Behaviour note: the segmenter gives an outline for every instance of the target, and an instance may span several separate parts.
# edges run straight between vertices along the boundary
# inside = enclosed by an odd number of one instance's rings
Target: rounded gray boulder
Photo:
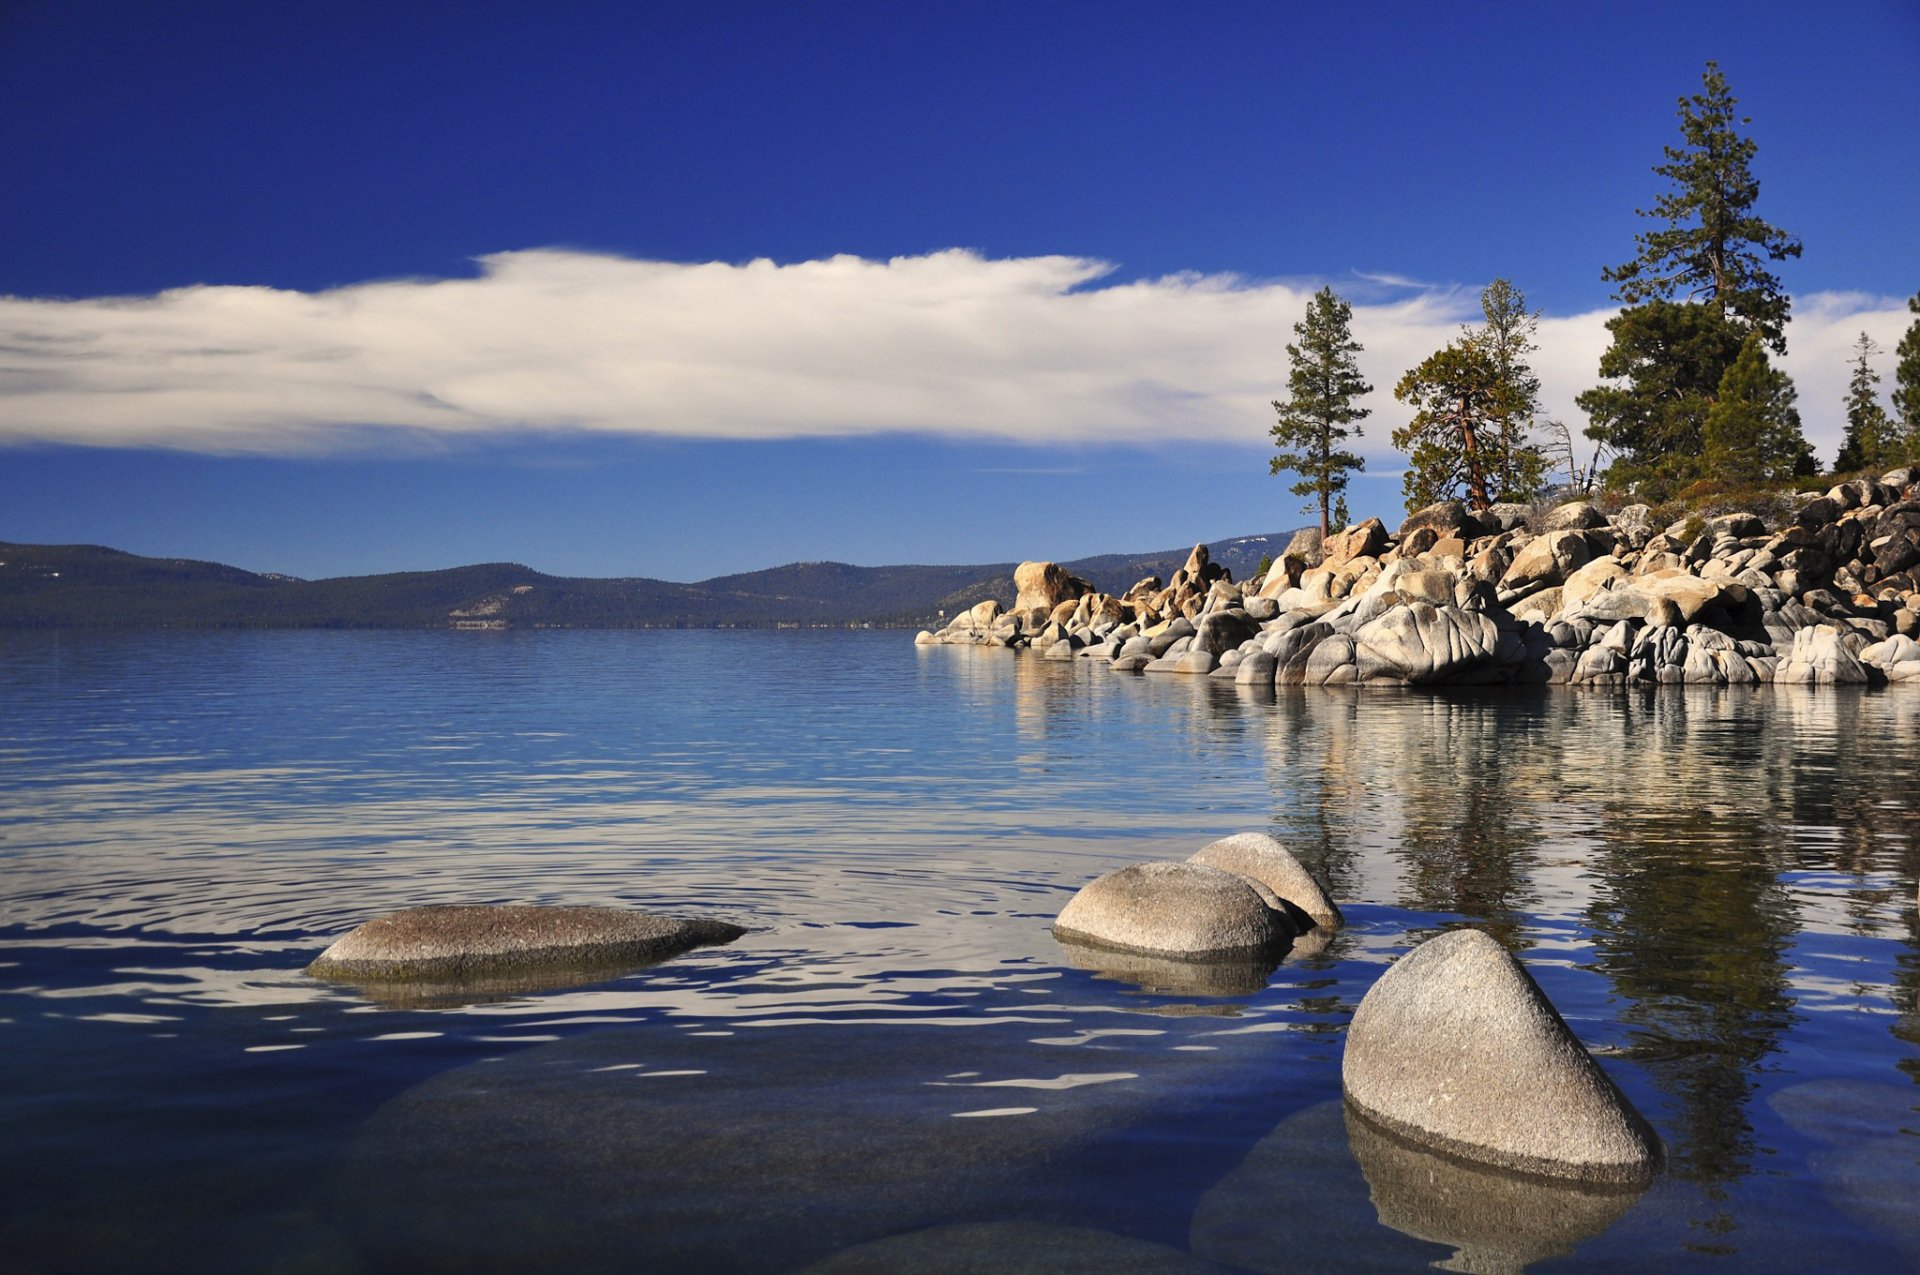
[[[604,907],[518,905],[436,905],[407,909],[365,922],[332,944],[306,968],[309,975],[330,980],[398,980],[440,982],[507,977],[580,966],[641,965],[665,959],[700,945],[731,942],[746,932],[742,927],[715,920],[670,918],[627,909]]]
[[[1309,918],[1311,926],[1335,931],[1343,924],[1342,915],[1318,881],[1277,839],[1266,833],[1251,832],[1232,835],[1212,842],[1191,857],[1189,862],[1216,868],[1261,883],[1282,900]]]
[[[1289,938],[1290,928],[1282,915],[1270,908],[1253,885],[1232,873],[1196,863],[1154,862],[1127,867],[1102,875],[1079,890],[1056,919],[1055,932],[1058,937],[1125,950],[1151,952],[1195,958],[1265,948]]]
[[[1519,962],[1496,941],[1478,930],[1456,930],[1423,943],[1394,964],[1367,992],[1350,1025],[1342,1064],[1345,1097],[1364,1118],[1418,1144],[1503,1168],[1584,1182],[1641,1183],[1657,1172],[1663,1153],[1657,1136],[1581,1045]]]

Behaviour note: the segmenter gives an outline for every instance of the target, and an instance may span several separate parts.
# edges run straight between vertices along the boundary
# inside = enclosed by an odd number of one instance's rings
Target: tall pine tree
[[[1293,327],[1299,343],[1285,346],[1290,362],[1288,400],[1272,402],[1279,419],[1269,430],[1280,453],[1270,460],[1270,473],[1294,472],[1300,479],[1289,488],[1293,494],[1313,497],[1304,509],[1318,512],[1322,536],[1328,533],[1333,502],[1338,498],[1342,513],[1350,472],[1364,468],[1363,458],[1345,449],[1346,439],[1362,434],[1358,422],[1371,413],[1356,402],[1373,389],[1360,375],[1354,356],[1363,348],[1350,334],[1351,306],[1324,286],[1310,301],[1304,319]]]
[[[1635,235],[1639,251],[1632,261],[1603,271],[1603,279],[1618,284],[1615,298],[1628,305],[1679,296],[1708,305],[1719,316],[1762,331],[1774,353],[1785,353],[1784,327],[1791,304],[1778,279],[1762,263],[1801,256],[1800,241],[1752,214],[1761,187],[1749,168],[1758,144],[1735,131],[1752,120],[1735,114],[1737,104],[1715,62],[1707,62],[1702,92],[1679,100],[1683,147],[1663,147],[1668,162],[1653,169],[1675,187],[1638,215],[1664,220],[1667,226]]]
[[[1540,385],[1528,362],[1538,319],[1526,310],[1523,294],[1502,278],[1482,292],[1483,327],[1463,329],[1461,336],[1405,374],[1393,390],[1397,399],[1418,408],[1410,423],[1393,432],[1393,445],[1408,453],[1409,465],[1402,484],[1409,510],[1463,495],[1477,511],[1499,500],[1530,499],[1537,494],[1547,463],[1532,435]]]
[[[1788,375],[1770,365],[1762,332],[1751,331],[1718,385],[1716,399],[1705,420],[1704,439],[1709,472],[1717,479],[1740,487],[1785,481],[1801,473],[1813,473],[1813,457],[1802,432],[1796,405],[1797,394]]]
[[[1835,464],[1836,472],[1847,473],[1864,469],[1884,467],[1902,450],[1893,434],[1891,421],[1878,400],[1877,387],[1881,379],[1872,366],[1872,357],[1879,349],[1867,332],[1861,332],[1855,347],[1855,355],[1845,402],[1846,434]]]
[[[1893,412],[1904,461],[1920,463],[1920,318],[1917,318],[1896,346],[1896,366],[1894,374]],[[1920,292],[1907,302],[1910,312],[1920,315]]]
[[[1610,383],[1587,391],[1575,400],[1591,419],[1586,434],[1607,446],[1616,456],[1607,473],[1608,485],[1662,497],[1703,474],[1707,419],[1725,375],[1750,333],[1758,333],[1769,348],[1782,353],[1790,300],[1766,264],[1801,255],[1800,241],[1753,214],[1760,187],[1750,168],[1757,144],[1736,131],[1751,120],[1735,114],[1735,101],[1716,63],[1708,62],[1701,92],[1679,101],[1682,147],[1665,146],[1667,161],[1653,169],[1673,186],[1640,215],[1665,223],[1635,236],[1639,251],[1632,261],[1602,271],[1625,308],[1607,325],[1613,338],[1598,371]]]

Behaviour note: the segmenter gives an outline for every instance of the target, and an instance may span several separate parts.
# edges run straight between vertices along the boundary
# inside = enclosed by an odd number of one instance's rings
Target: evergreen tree
[[[1663,219],[1668,225],[1636,235],[1639,252],[1633,261],[1603,271],[1603,279],[1619,284],[1615,298],[1628,305],[1680,295],[1708,304],[1717,314],[1763,332],[1775,353],[1785,352],[1784,331],[1790,303],[1778,280],[1761,262],[1801,256],[1800,241],[1752,214],[1760,185],[1749,169],[1757,144],[1735,131],[1752,120],[1735,114],[1736,102],[1715,62],[1709,61],[1703,76],[1703,92],[1679,100],[1683,148],[1664,147],[1667,161],[1652,170],[1671,181],[1675,187],[1638,215]]]
[[[1901,459],[1911,462],[1920,462],[1920,318],[1917,318],[1895,347],[1896,365],[1894,374],[1893,413],[1903,455]],[[1920,293],[1907,302],[1910,312],[1920,315]]]
[[[1844,473],[1885,466],[1900,449],[1891,429],[1891,421],[1879,402],[1876,388],[1881,379],[1870,363],[1878,345],[1863,331],[1855,345],[1855,356],[1845,403],[1846,434],[1836,462],[1836,472]]]
[[[1705,420],[1704,438],[1708,470],[1714,477],[1741,487],[1788,480],[1798,474],[1814,472],[1812,453],[1802,434],[1796,403],[1797,394],[1788,375],[1770,365],[1762,331],[1751,331],[1717,387],[1716,399]]]
[[[1602,271],[1625,308],[1607,325],[1613,338],[1598,371],[1609,383],[1582,393],[1576,401],[1591,419],[1586,434],[1614,452],[1606,484],[1662,499],[1702,474],[1707,419],[1723,379],[1750,332],[1757,332],[1774,351],[1782,351],[1790,300],[1764,263],[1801,255],[1799,241],[1753,214],[1760,183],[1750,174],[1756,143],[1739,135],[1734,99],[1714,62],[1703,75],[1703,92],[1679,101],[1683,147],[1665,147],[1668,162],[1653,169],[1674,185],[1641,215],[1666,223],[1636,236],[1639,252],[1634,261]]]
[[[1496,377],[1488,474],[1501,500],[1531,501],[1539,495],[1549,463],[1543,448],[1534,438],[1535,423],[1539,415],[1540,380],[1531,369],[1529,358],[1537,349],[1538,313],[1527,311],[1524,295],[1506,279],[1495,279],[1482,294],[1481,302],[1485,325],[1480,338]]]
[[[1394,391],[1397,400],[1417,406],[1413,420],[1393,433],[1393,444],[1410,455],[1402,490],[1409,510],[1464,494],[1475,510],[1483,510],[1497,500],[1530,499],[1537,495],[1546,466],[1545,455],[1530,435],[1538,409],[1539,382],[1528,364],[1538,319],[1526,310],[1523,295],[1503,278],[1482,292],[1483,328],[1464,328],[1460,337],[1402,376]]]
[[[1269,430],[1280,453],[1270,460],[1270,473],[1293,472],[1301,479],[1289,488],[1293,494],[1314,497],[1304,508],[1310,513],[1317,508],[1322,535],[1329,533],[1333,500],[1340,497],[1340,514],[1344,517],[1344,493],[1351,471],[1364,468],[1364,459],[1344,448],[1347,438],[1361,434],[1358,422],[1371,413],[1355,401],[1373,389],[1361,377],[1354,357],[1363,347],[1351,337],[1351,306],[1325,286],[1310,300],[1304,319],[1293,327],[1299,343],[1285,346],[1290,363],[1288,400],[1273,402],[1279,420]]]

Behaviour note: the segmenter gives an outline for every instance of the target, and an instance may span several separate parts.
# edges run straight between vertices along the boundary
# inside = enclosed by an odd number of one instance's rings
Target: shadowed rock
[[[1252,885],[1235,874],[1199,864],[1158,862],[1130,866],[1103,875],[1081,889],[1060,913],[1055,926],[1056,936],[1112,948],[1196,957],[1263,949],[1285,940],[1290,932],[1283,917],[1271,909]]]
[[[1056,940],[1068,962],[1099,977],[1130,984],[1150,993],[1185,996],[1222,997],[1250,996],[1264,989],[1280,961],[1278,944],[1265,949],[1255,949],[1210,960],[1184,960],[1173,957],[1088,944],[1056,932]]]
[[[1343,925],[1342,915],[1320,884],[1280,841],[1266,833],[1248,832],[1216,840],[1192,856],[1189,861],[1229,872],[1262,883],[1284,902],[1305,915],[1309,925],[1334,930]]]
[[[1365,1117],[1416,1143],[1504,1168],[1587,1182],[1640,1183],[1652,1177],[1662,1159],[1658,1138],[1571,1032],[1521,965],[1498,942],[1480,931],[1458,930],[1425,942],[1394,964],[1366,994],[1350,1025],[1342,1066],[1346,1097]]]
[[[997,1222],[944,1226],[892,1237],[848,1249],[806,1268],[803,1275],[895,1275],[906,1270],[931,1275],[1008,1275],[1019,1272],[1059,1272],[1063,1275],[1175,1275],[1223,1272],[1223,1268],[1173,1248],[1089,1228],[1020,1222]]]
[[[588,969],[603,973],[663,960],[700,945],[729,942],[746,932],[739,926],[708,919],[675,919],[620,908],[511,905],[437,905],[408,909],[366,922],[329,946],[306,970],[317,978],[355,982],[403,980],[437,985],[504,980],[517,983],[543,972],[556,972],[564,982],[568,970]]]

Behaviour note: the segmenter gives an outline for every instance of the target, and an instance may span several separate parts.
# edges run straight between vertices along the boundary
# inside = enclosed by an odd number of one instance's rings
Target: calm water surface
[[[1920,783],[1920,688],[1464,692],[1242,689],[957,648],[914,649],[903,634],[523,633],[0,634],[0,1270],[796,1270],[889,1235],[874,1270],[970,1256],[1001,1270],[1046,1237],[1088,1255],[1118,1244],[1177,1270],[1456,1269],[1912,1269],[1920,1264]],[[1668,1143],[1670,1169],[1643,1195],[1593,1195],[1479,1173],[1349,1129],[1337,1100],[1344,1025],[1382,967],[1421,938],[1466,924],[1508,943]],[[467,1004],[395,1001],[309,980],[299,970],[330,939],[373,914],[416,903],[591,902],[729,917],[753,928],[740,942],[600,982]],[[1087,878],[1244,829],[1272,830],[1328,881],[1350,924],[1324,951],[1293,951],[1259,986],[1116,964],[1056,945],[1047,923]]]

